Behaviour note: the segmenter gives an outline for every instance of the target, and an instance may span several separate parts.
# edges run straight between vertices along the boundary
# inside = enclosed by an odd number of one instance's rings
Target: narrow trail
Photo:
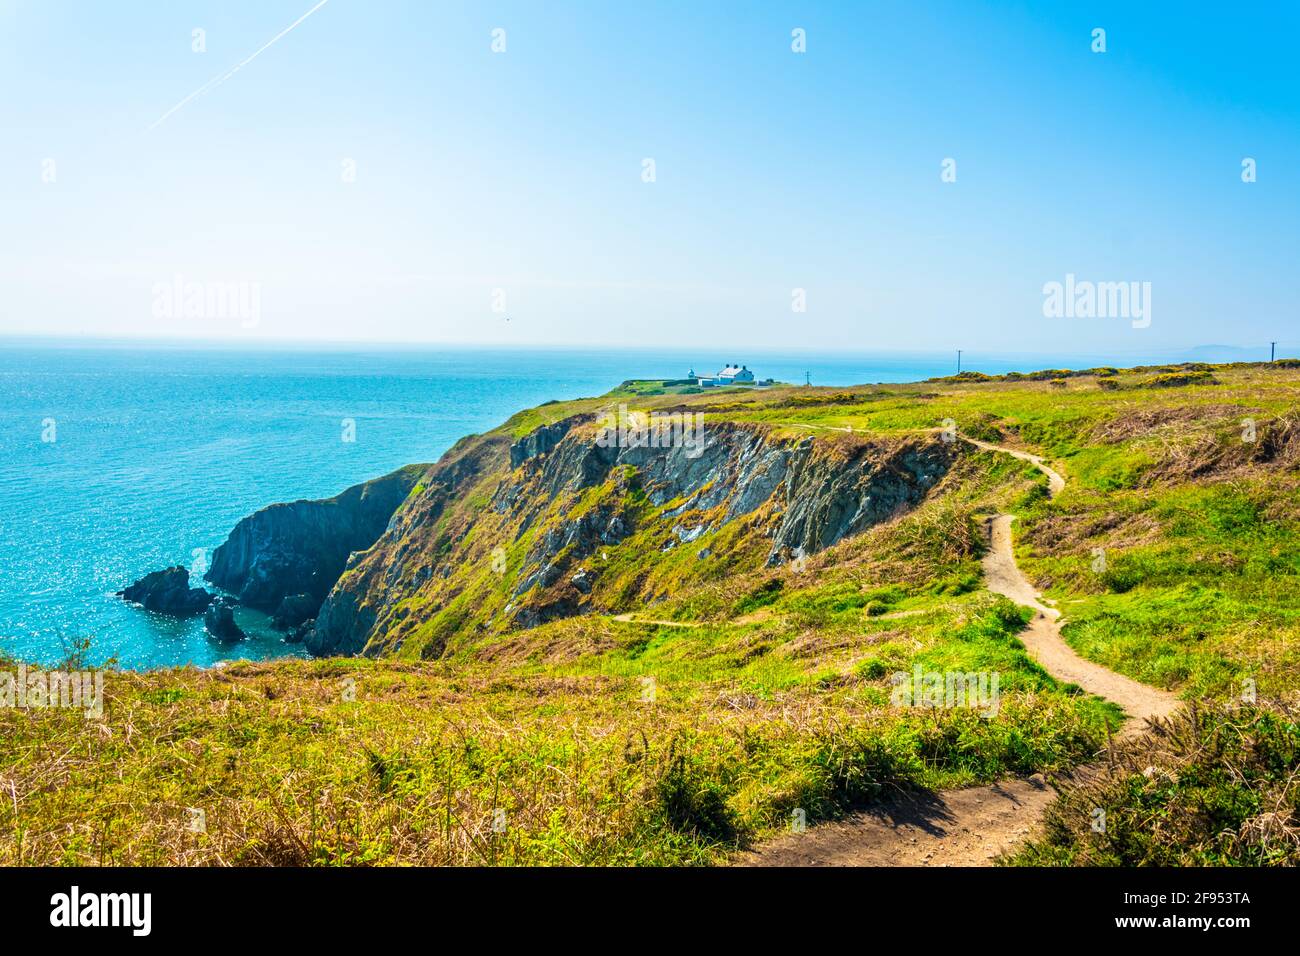
[[[991,523],[991,546],[983,560],[986,588],[1038,613],[1019,636],[1032,656],[1057,680],[1078,685],[1086,691],[1119,704],[1128,716],[1120,734],[1138,733],[1148,719],[1168,716],[1176,707],[1177,699],[1168,692],[1148,686],[1081,657],[1065,642],[1060,633],[1060,612],[1041,603],[1038,594],[1016,565],[1012,545],[1011,532],[1012,516],[999,514]]]
[[[1064,490],[1066,480],[1060,474],[1048,466],[1042,457],[1026,452],[985,442],[965,436],[961,436],[964,441],[982,450],[1006,454],[1031,464],[1048,477],[1050,497],[1054,497]]]
[[[820,825],[800,834],[786,834],[736,859],[740,866],[785,866],[988,865],[997,857],[1030,837],[1055,794],[1039,774],[1029,778],[930,794],[906,794],[843,820]],[[1020,636],[1028,651],[1053,677],[1120,704],[1127,716],[1119,735],[1140,733],[1147,720],[1170,715],[1178,700],[1168,692],[1149,687],[1080,657],[1061,637],[1061,612],[1047,606],[1016,564],[1012,542],[1012,516],[1002,514],[989,522],[990,547],[983,560],[987,588],[1037,612]],[[1062,491],[1066,481],[1037,455],[964,437],[964,441],[983,450],[1004,453],[1029,462],[1047,476],[1052,498]]]

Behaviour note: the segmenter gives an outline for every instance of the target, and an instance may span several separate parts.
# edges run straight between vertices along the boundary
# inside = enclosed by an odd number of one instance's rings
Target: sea
[[[226,647],[206,636],[201,617],[177,620],[124,603],[114,593],[151,570],[180,564],[200,573],[238,519],[273,502],[324,497],[408,463],[434,461],[460,437],[490,429],[517,411],[543,402],[602,394],[628,378],[683,377],[689,369],[708,373],[731,363],[747,364],[760,378],[819,385],[914,381],[955,372],[954,353],[877,355],[687,351],[396,347],[234,348],[196,344],[0,339],[0,659],[57,667],[88,641],[87,662],[136,669],[302,655],[253,610],[236,612],[248,640]],[[964,355],[963,367],[991,373],[1108,364],[1104,357]]]

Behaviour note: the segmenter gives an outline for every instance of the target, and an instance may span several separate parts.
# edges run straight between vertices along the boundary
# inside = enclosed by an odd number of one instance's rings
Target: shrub
[[[1145,576],[1142,570],[1130,562],[1122,565],[1111,565],[1100,576],[1101,584],[1113,593],[1126,593],[1142,583]]]
[[[889,671],[888,665],[878,658],[870,658],[859,663],[854,670],[856,675],[868,680],[877,680],[885,676]]]
[[[1152,732],[1114,744],[1102,768],[1069,781],[1047,813],[1045,836],[1029,844],[1009,861],[1017,864],[1117,866],[1300,865],[1300,709],[1284,702],[1261,702],[1257,705],[1195,705],[1154,726]],[[1092,830],[1094,807],[1106,811],[1104,833]]]
[[[732,617],[742,616],[754,610],[774,603],[780,595],[785,583],[779,578],[771,578],[758,586],[736,603],[732,610]]]
[[[1139,387],[1146,388],[1155,388],[1178,387],[1197,385],[1212,385],[1217,383],[1212,374],[1207,370],[1195,370],[1183,372],[1170,372],[1156,375],[1138,383]]]
[[[686,754],[677,752],[678,740],[673,740],[667,758],[667,767],[654,786],[654,804],[662,815],[662,821],[678,832],[717,842],[733,842],[736,835],[735,821],[726,799],[726,793],[720,782],[708,774],[704,766]]]

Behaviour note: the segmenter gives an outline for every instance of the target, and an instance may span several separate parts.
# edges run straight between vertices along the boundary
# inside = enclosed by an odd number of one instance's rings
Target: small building
[[[733,364],[728,366],[719,372],[717,377],[723,384],[744,383],[753,383],[755,379],[754,373],[745,366],[737,366]]]
[[[736,384],[755,384],[755,374],[745,366],[733,363],[727,366],[714,376],[698,376],[692,367],[687,377],[695,380],[698,386],[702,388],[719,387]]]

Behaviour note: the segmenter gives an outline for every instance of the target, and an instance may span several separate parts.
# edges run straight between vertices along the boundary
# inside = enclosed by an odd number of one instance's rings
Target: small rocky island
[[[193,616],[204,612],[214,598],[205,588],[189,586],[189,570],[180,565],[149,573],[133,584],[116,593],[128,602],[139,604],[147,610],[179,617]]]
[[[225,643],[235,643],[244,639],[246,635],[234,620],[233,612],[234,602],[228,598],[219,597],[210,604],[205,614],[204,623],[208,634],[220,642]]]

